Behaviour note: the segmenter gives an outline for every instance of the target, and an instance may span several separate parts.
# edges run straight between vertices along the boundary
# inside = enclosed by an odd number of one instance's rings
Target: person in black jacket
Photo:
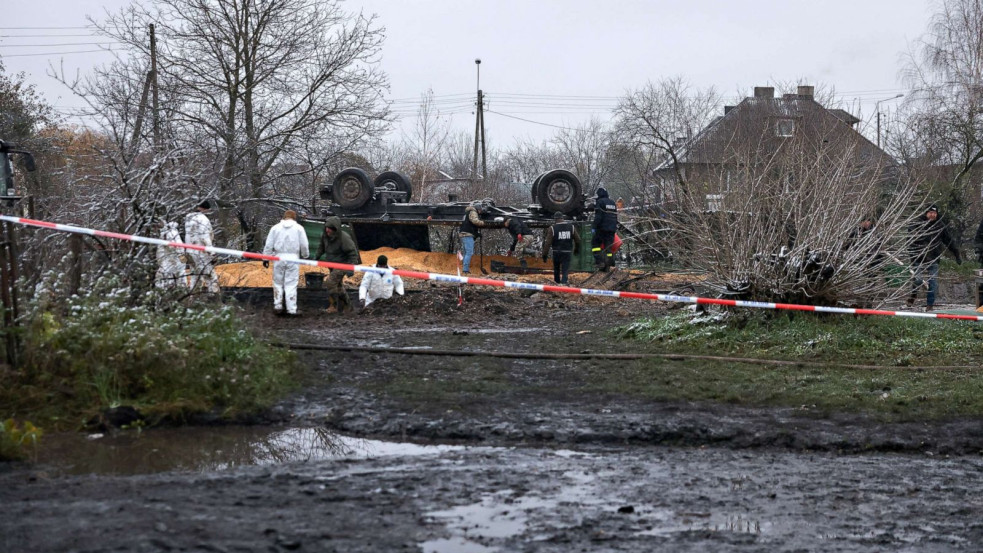
[[[979,263],[981,268],[983,268],[983,221],[981,221],[974,238],[974,242],[975,252]]]
[[[505,218],[504,225],[513,239],[508,251],[508,255],[514,255],[520,262],[520,266],[524,268],[527,266],[525,255],[534,253],[532,250],[534,242],[534,238],[531,230],[525,221],[516,217]]]
[[[565,220],[564,215],[559,211],[554,214],[554,224],[545,231],[542,260],[546,261],[552,248],[553,255],[554,281],[559,284],[568,285],[568,274],[572,257],[571,252],[580,253],[580,239],[578,231],[571,222]]]
[[[935,297],[938,286],[937,280],[939,268],[939,261],[946,248],[951,252],[958,264],[963,263],[957,246],[950,236],[946,225],[939,216],[938,209],[936,205],[930,205],[926,211],[912,226],[911,231],[915,237],[910,248],[914,276],[912,290],[907,302],[908,306],[912,306],[924,281],[928,281],[928,290],[926,296],[926,311],[934,310]]]
[[[592,227],[593,236],[591,242],[592,252],[594,256],[595,265],[598,270],[606,271],[609,267],[614,265],[613,253],[611,250],[618,224],[618,209],[616,203],[610,199],[607,190],[600,186],[597,190],[597,199],[595,203],[595,212]]]

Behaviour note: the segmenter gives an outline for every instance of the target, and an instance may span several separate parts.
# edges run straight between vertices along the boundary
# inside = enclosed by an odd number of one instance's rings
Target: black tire
[[[538,193],[539,185],[544,175],[545,175],[549,172],[543,172],[538,175],[532,184],[531,189],[532,203],[538,203]]]
[[[411,180],[405,175],[396,171],[385,171],[377,176],[374,182],[375,187],[407,193],[406,201],[410,203],[412,196],[412,187]]]
[[[537,200],[544,210],[551,213],[559,211],[564,214],[570,214],[578,208],[582,199],[582,186],[578,178],[570,172],[565,170],[554,170],[543,175],[536,186]]]
[[[332,198],[333,202],[346,209],[352,210],[360,208],[366,204],[372,196],[373,190],[371,180],[366,172],[358,168],[347,168],[340,172],[334,179],[332,189]]]

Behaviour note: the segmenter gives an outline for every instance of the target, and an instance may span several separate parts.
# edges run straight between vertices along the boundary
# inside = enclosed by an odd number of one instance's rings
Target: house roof
[[[841,109],[827,109],[817,102],[811,94],[787,94],[781,97],[771,97],[771,89],[764,89],[765,95],[756,90],[756,96],[746,98],[737,105],[728,109],[682,145],[676,152],[676,159],[682,164],[709,164],[722,163],[732,155],[736,144],[748,144],[756,148],[778,148],[785,137],[776,132],[775,120],[790,120],[795,133],[803,133],[814,136],[826,143],[832,140],[856,139],[860,141],[861,156],[868,159],[878,158],[893,161],[888,154],[869,141],[852,126],[860,120]],[[656,172],[673,168],[673,158],[667,158],[656,168]]]

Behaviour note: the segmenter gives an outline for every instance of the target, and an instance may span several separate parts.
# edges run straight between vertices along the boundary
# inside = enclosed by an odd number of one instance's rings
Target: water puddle
[[[44,436],[37,451],[37,462],[60,474],[97,474],[130,475],[172,471],[203,472],[229,469],[240,466],[261,465],[334,459],[364,459],[388,456],[421,456],[462,449],[464,446],[426,445],[368,440],[337,435],[320,428],[273,429],[268,427],[223,426],[219,427],[192,427],[121,432],[115,435],[53,434]]]

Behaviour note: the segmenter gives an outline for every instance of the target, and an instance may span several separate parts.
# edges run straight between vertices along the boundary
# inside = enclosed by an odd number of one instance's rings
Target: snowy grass
[[[219,305],[187,305],[165,302],[166,308],[157,307],[151,298],[134,306],[128,289],[116,289],[73,298],[58,308],[37,306],[22,330],[23,362],[19,371],[6,369],[0,400],[5,415],[32,419],[44,427],[75,428],[107,408],[126,406],[137,408],[151,423],[164,419],[179,421],[196,413],[211,413],[227,419],[244,416],[265,408],[292,386],[293,357],[288,351],[276,350],[258,342],[244,326],[235,308]]]
[[[755,406],[792,407],[823,414],[838,412],[865,412],[889,420],[921,420],[983,415],[983,347],[983,327],[980,323],[867,317],[826,317],[798,314],[791,318],[782,316],[726,321],[718,318],[681,315],[636,322],[617,331],[622,338],[656,347],[663,352],[819,362],[829,366],[779,366],[748,362],[642,360],[590,376],[595,386],[605,392],[662,400],[719,402]],[[878,365],[884,368],[870,369],[850,368],[841,365]],[[931,369],[943,365],[964,365],[972,368]]]

